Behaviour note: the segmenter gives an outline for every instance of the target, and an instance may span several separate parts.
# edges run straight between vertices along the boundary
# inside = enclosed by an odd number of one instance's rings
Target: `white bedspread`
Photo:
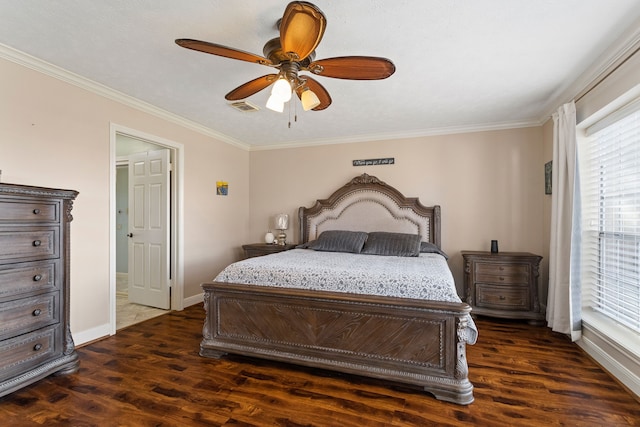
[[[214,280],[218,282],[271,286],[373,295],[452,302],[461,302],[456,290],[454,281],[446,260],[441,255],[424,253],[417,257],[397,257],[355,254],[336,252],[322,252],[306,249],[295,249],[260,257],[255,257],[234,263],[225,268]],[[468,320],[467,343],[474,344],[477,336],[477,330],[470,315]]]
[[[334,252],[322,252],[304,249],[295,249],[274,254],[264,257],[254,257],[230,265],[216,277],[215,281],[222,282],[239,283],[342,292],[455,302],[461,302],[456,292],[452,275],[444,258],[436,254],[422,254],[418,257],[395,257]]]

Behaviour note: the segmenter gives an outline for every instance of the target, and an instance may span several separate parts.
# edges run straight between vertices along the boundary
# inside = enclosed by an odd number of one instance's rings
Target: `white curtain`
[[[554,331],[570,335],[573,342],[581,338],[580,251],[580,199],[576,131],[576,115],[575,102],[562,105],[553,115],[554,127],[552,177],[552,206],[549,272],[549,286],[546,318],[549,326]]]

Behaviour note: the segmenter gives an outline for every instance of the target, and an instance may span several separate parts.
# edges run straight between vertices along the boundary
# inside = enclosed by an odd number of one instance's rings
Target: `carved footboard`
[[[408,299],[286,289],[212,282],[203,284],[207,316],[204,326],[200,354],[209,357],[219,357],[227,353],[257,357],[394,381],[419,386],[439,399],[469,405],[473,400],[473,387],[468,379],[465,339],[469,306],[463,303],[429,302]]]

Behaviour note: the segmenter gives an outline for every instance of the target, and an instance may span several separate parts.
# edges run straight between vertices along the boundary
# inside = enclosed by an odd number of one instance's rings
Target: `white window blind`
[[[627,108],[624,114],[618,114],[606,119],[587,130],[588,137],[580,144],[583,224],[583,289],[584,303],[596,311],[635,331],[640,333],[640,110]]]

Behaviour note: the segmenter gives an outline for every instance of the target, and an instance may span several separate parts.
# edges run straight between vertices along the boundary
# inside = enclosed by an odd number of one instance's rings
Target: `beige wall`
[[[250,158],[250,241],[261,241],[268,228],[273,228],[270,219],[277,213],[284,212],[296,219],[288,233],[292,241],[298,242],[297,208],[302,205],[311,206],[316,199],[328,197],[332,192],[355,176],[364,173],[376,176],[408,196],[419,197],[424,205],[440,204],[442,208],[442,230],[443,248],[450,256],[450,263],[459,291],[462,290],[462,263],[461,250],[489,250],[490,240],[497,239],[501,251],[527,251],[542,255],[547,252],[548,240],[544,235],[545,221],[544,169],[545,153],[542,127],[528,128],[437,136],[409,139],[333,145],[252,152]],[[386,166],[352,167],[352,159],[395,157],[395,164]]]
[[[110,140],[110,122],[184,145],[184,298],[201,294],[200,283],[210,278],[238,256],[238,247],[249,239],[249,152],[232,146],[168,121],[126,106],[46,75],[5,60],[0,60],[0,164],[2,182],[73,189],[80,193],[74,204],[71,238],[71,325],[74,335],[102,331],[109,322],[109,254]],[[215,180],[224,180],[230,183],[229,197],[215,196]]]

